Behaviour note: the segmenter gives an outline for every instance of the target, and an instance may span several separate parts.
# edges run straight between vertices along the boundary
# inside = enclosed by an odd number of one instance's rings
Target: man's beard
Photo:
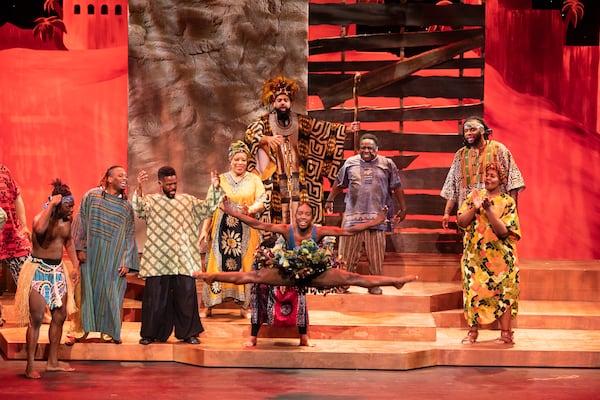
[[[469,143],[469,142],[465,140],[465,146],[469,148],[478,147],[481,142],[483,139],[483,135],[480,134],[473,142],[474,143]]]
[[[279,121],[289,121],[291,113],[291,109],[287,108],[282,111],[281,109],[277,108],[276,109],[277,117]]]
[[[168,198],[173,199],[175,197],[175,193],[171,194],[171,191],[167,191],[163,190],[163,192]]]

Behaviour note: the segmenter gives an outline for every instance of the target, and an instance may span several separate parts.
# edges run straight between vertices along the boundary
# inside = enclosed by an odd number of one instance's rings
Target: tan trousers
[[[385,253],[386,239],[385,231],[381,230],[367,230],[351,236],[341,236],[339,246],[339,255],[346,263],[347,272],[356,272],[357,268],[358,262],[362,254],[363,244],[369,265],[369,275],[382,275],[382,267]]]

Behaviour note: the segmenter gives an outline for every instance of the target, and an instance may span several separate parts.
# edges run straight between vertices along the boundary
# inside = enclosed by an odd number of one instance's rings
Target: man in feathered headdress
[[[263,181],[269,200],[270,209],[266,216],[267,222],[280,223],[290,223],[296,207],[302,202],[308,202],[315,210],[315,223],[322,223],[323,217],[322,201],[323,197],[322,181],[325,176],[334,181],[343,158],[343,147],[347,129],[343,124],[319,121],[302,114],[292,113],[291,108],[295,93],[299,88],[296,82],[282,75],[265,82],[261,99],[265,106],[270,106],[271,111],[257,119],[249,125],[245,133],[244,140],[250,149],[251,157],[248,164],[248,170],[257,172]],[[360,125],[356,122],[351,125],[349,132],[358,131]]]

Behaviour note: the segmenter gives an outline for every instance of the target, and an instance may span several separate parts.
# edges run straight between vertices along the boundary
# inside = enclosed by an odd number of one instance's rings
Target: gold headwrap
[[[228,159],[231,161],[235,154],[242,152],[244,152],[248,157],[250,154],[250,152],[247,146],[243,141],[239,140],[232,143],[231,144],[228,150]]]
[[[274,101],[278,95],[284,94],[288,96],[292,100],[295,93],[299,88],[298,84],[293,80],[282,76],[278,76],[265,82],[263,88],[263,92],[261,98],[262,103],[266,106]]]

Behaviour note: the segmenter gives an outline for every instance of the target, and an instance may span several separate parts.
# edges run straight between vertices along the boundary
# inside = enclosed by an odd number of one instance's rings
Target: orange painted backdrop
[[[560,41],[548,41],[561,49],[540,47],[539,32],[553,18],[531,11],[514,13],[495,1],[488,1],[486,54],[485,117],[494,130],[494,138],[504,143],[510,148],[525,176],[527,189],[520,198],[520,212],[524,237],[519,248],[522,257],[539,258],[600,259],[600,251],[594,242],[600,234],[600,206],[596,204],[600,194],[600,138],[598,134],[598,48],[565,48]],[[0,50],[0,110],[1,162],[9,167],[22,188],[29,219],[40,210],[50,189],[49,182],[59,176],[70,185],[77,200],[89,188],[96,185],[108,166],[127,163],[127,47],[95,50],[31,50],[17,47]],[[540,69],[538,52],[544,63]],[[575,67],[582,73],[572,73]]]

